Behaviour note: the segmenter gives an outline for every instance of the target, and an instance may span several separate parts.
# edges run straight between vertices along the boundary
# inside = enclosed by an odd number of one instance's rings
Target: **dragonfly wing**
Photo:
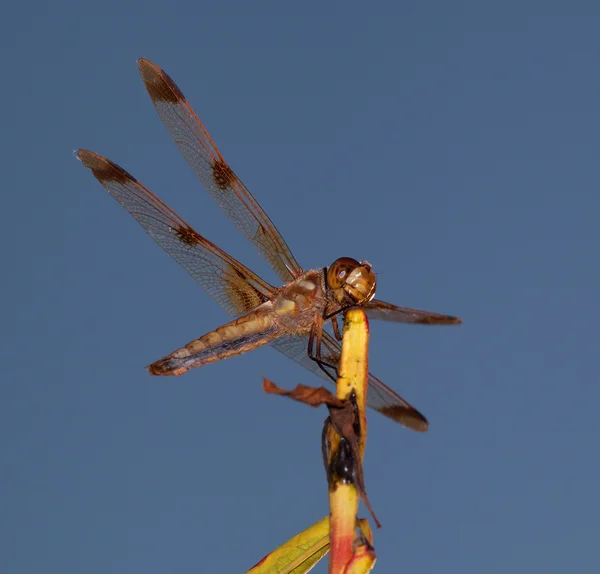
[[[363,305],[369,320],[379,320],[403,323],[428,324],[446,325],[463,323],[461,319],[455,316],[445,315],[427,311],[396,306],[376,299]]]
[[[416,409],[375,376],[369,372],[367,400],[367,405],[385,416],[413,430],[421,432],[426,431],[428,427],[427,419]],[[273,347],[317,375],[332,383],[331,379],[324,373],[316,362],[307,355],[308,341],[308,336],[283,336],[271,343]],[[330,335],[323,330],[321,350],[322,360],[338,366],[341,353],[341,345]],[[336,379],[336,374],[333,368],[328,370]]]
[[[283,238],[263,209],[226,162],[207,131],[177,85],[173,81],[162,69],[148,60],[140,59],[137,66],[156,110],[186,160],[196,174],[203,186],[232,221],[268,262],[282,280],[287,283],[300,275],[302,270]]]
[[[110,195],[124,207],[165,251],[174,259],[231,315],[241,315],[269,300],[274,288],[250,270],[194,230],[170,208],[132,176],[115,163],[93,152],[85,150],[78,150],[77,156],[99,181]]]

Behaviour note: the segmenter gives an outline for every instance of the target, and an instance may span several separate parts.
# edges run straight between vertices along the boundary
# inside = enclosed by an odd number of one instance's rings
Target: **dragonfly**
[[[123,206],[161,247],[193,277],[234,320],[202,336],[146,367],[152,375],[181,375],[191,369],[241,354],[268,344],[317,375],[335,382],[341,351],[338,318],[351,306],[362,306],[370,319],[402,323],[447,325],[462,323],[458,317],[398,306],[375,299],[376,277],[369,263],[348,257],[339,258],[328,267],[305,270],[299,264],[282,236],[254,197],[229,166],[178,86],[160,67],[146,59],[139,59],[138,65],[141,76],[155,109],[186,160],[206,190],[243,234],[266,260],[282,282],[282,286],[274,287],[196,231],[138,180],[112,161],[91,151],[80,149],[75,154],[111,196]],[[385,416],[415,431],[427,431],[428,423],[424,415],[376,377],[368,374],[368,405]]]

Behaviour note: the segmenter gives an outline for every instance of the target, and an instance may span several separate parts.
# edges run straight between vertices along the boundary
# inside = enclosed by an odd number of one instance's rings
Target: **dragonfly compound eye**
[[[344,295],[349,296],[353,303],[360,304],[370,301],[375,296],[376,278],[373,272],[372,274],[370,263],[364,262],[360,263],[352,258],[345,257],[337,260],[329,267],[327,274],[327,281],[330,288],[337,292],[337,296],[340,301]]]

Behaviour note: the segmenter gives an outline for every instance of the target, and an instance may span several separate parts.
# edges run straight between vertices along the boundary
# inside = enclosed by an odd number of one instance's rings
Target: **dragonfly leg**
[[[339,327],[338,318],[337,314],[336,316],[333,316],[331,320],[333,332],[336,339],[336,340],[340,341],[342,340],[342,336]]]
[[[307,353],[310,359],[316,362],[323,372],[335,383],[337,378],[338,369],[338,365],[322,359],[321,351],[323,318],[318,318],[314,322],[309,335],[309,339],[307,349]],[[333,369],[335,375],[332,374],[329,369]]]

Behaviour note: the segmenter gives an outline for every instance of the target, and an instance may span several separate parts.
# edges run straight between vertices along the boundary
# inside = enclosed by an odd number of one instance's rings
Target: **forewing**
[[[138,63],[139,69],[147,90],[160,117],[182,153],[204,187],[233,222],[269,263],[281,279],[287,283],[300,275],[303,271],[282,237],[266,213],[224,160],[209,134],[182,93],[170,77],[160,68],[148,60],[140,59]]]
[[[274,288],[229,255],[195,231],[170,208],[132,176],[115,163],[93,152],[79,149],[76,155],[93,174],[113,198],[119,202],[142,226],[159,245],[174,259],[231,315],[240,315],[258,306],[268,300]]]
[[[462,320],[456,316],[445,315],[427,311],[396,306],[379,300],[374,300],[363,305],[369,320],[379,320],[403,323],[442,325],[461,324]]]
[[[428,427],[427,419],[416,409],[375,376],[369,373],[367,400],[367,405],[385,416],[413,430],[421,432],[426,431]],[[317,363],[310,358],[307,353],[308,343],[308,336],[284,336],[271,343],[273,347],[317,375],[332,383],[331,379],[326,376]],[[324,361],[338,366],[341,352],[341,345],[330,335],[324,330],[322,334],[321,355]],[[334,369],[328,368],[335,380],[337,375]]]

